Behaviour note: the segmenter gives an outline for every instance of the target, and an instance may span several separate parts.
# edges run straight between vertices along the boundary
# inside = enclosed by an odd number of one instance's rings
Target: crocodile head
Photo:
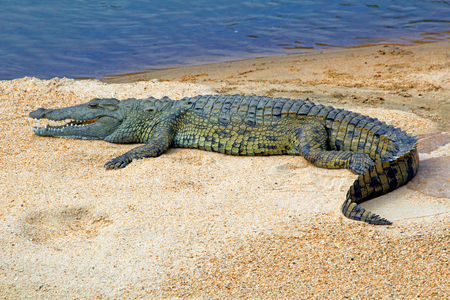
[[[96,98],[86,103],[65,108],[57,109],[48,109],[40,108],[30,113],[29,116],[35,119],[45,119],[55,121],[65,121],[64,125],[49,125],[48,123],[43,127],[34,127],[33,130],[37,135],[46,136],[95,140],[103,140],[117,130],[124,120],[125,116],[124,110],[119,100],[107,98],[100,99]]]

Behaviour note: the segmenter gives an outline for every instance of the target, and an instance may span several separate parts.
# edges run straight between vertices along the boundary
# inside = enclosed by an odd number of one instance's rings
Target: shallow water
[[[184,65],[201,64],[307,51],[325,48],[390,42],[406,44],[416,42],[424,42],[450,37],[450,1],[352,1],[305,1],[271,0],[250,1],[224,0],[106,1],[71,0],[11,1],[0,1],[0,79],[10,79],[28,76],[33,76],[45,79],[56,77],[83,78],[100,78],[106,75],[114,75]]]

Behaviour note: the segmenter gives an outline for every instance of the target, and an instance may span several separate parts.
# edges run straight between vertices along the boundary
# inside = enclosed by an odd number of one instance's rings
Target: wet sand
[[[0,248],[0,297],[4,299],[231,298],[375,298],[411,298],[442,299],[450,294],[449,268],[450,250],[450,142],[448,131],[450,127],[450,41],[414,46],[378,46],[354,49],[342,49],[201,66],[186,67],[111,78],[105,82],[56,79],[46,81],[28,78],[0,82],[1,118]],[[85,102],[94,97],[136,98],[169,96],[174,99],[209,93],[237,93],[300,98],[357,111],[380,119],[422,137],[419,147],[421,163],[418,175],[411,183],[389,194],[368,202],[364,206],[395,222],[393,226],[377,227],[348,220],[341,215],[339,208],[356,176],[349,171],[318,169],[299,157],[287,156],[265,157],[236,157],[196,150],[172,149],[158,158],[135,161],[123,170],[104,171],[103,163],[137,146],[102,142],[38,137],[30,129],[38,123],[26,117],[29,112],[40,107],[62,107]]]

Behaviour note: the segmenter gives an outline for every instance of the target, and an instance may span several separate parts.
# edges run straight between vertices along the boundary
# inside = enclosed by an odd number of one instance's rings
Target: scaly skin
[[[37,119],[63,120],[72,119],[68,124],[61,126],[49,126],[33,129],[36,135],[88,139],[100,139],[114,143],[145,143],[145,145],[137,147],[105,164],[106,169],[116,169],[125,167],[134,159],[159,156],[171,147],[194,148],[234,155],[300,155],[318,167],[329,168],[346,168],[359,175],[347,194],[347,198],[342,206],[342,212],[348,218],[378,225],[391,225],[391,222],[361,208],[358,204],[389,192],[410,181],[415,175],[419,165],[419,161],[416,147],[417,139],[400,130],[372,118],[348,111],[304,101],[280,98],[274,99],[258,96],[222,95],[200,96],[174,101],[166,97],[160,99],[150,98],[142,100],[130,99],[119,101],[115,99],[94,99],[87,103],[60,109],[39,109],[30,113],[30,117]]]

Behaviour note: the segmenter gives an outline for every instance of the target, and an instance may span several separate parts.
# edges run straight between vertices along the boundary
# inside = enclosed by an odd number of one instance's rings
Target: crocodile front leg
[[[133,159],[140,159],[148,157],[156,157],[162,154],[167,151],[171,144],[174,135],[173,130],[170,126],[166,126],[156,130],[152,135],[147,144],[142,146],[137,147],[118,157],[114,158],[107,162],[104,166],[107,169],[117,169],[126,167]]]

